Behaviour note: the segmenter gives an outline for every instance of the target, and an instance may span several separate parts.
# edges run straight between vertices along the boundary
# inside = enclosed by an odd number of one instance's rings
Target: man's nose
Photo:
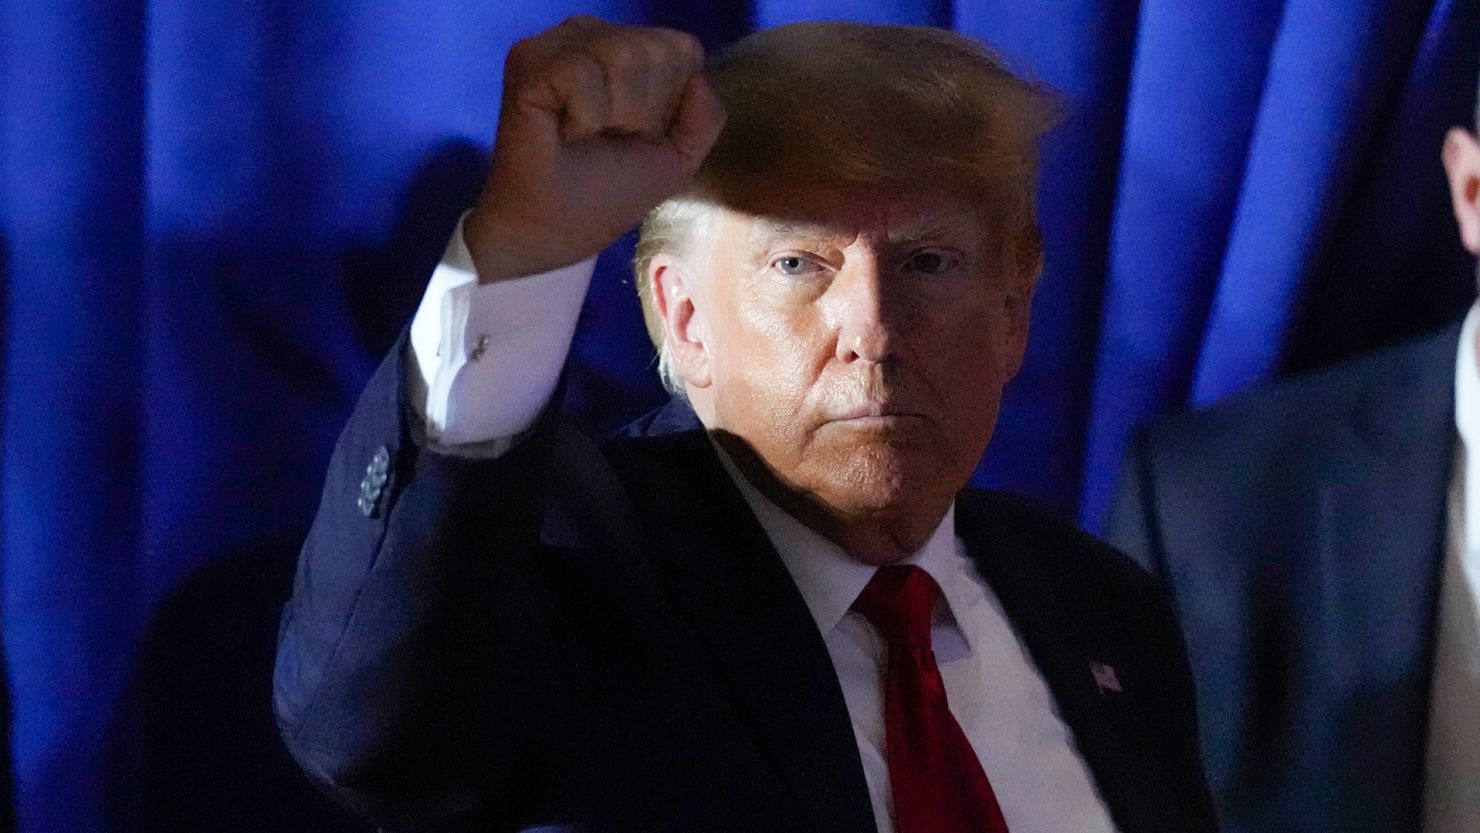
[[[892,288],[886,284],[888,276],[877,259],[869,258],[848,265],[834,282],[833,290],[838,293],[837,304],[838,337],[837,342],[837,358],[842,361],[860,360],[877,363],[893,357],[898,342],[898,299],[892,297]]]

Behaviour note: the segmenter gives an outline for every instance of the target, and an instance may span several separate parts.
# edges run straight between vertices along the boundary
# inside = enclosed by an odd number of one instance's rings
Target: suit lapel
[[[1196,771],[1178,771],[1167,744],[1169,734],[1158,734],[1171,720],[1154,701],[1163,696],[1139,662],[1146,646],[1133,643],[1144,634],[1100,613],[1106,605],[1093,594],[1104,590],[1084,575],[1088,590],[1069,573],[1083,568],[1078,557],[1066,551],[1075,544],[1068,536],[1058,536],[1065,552],[1052,551],[1053,538],[1024,531],[1007,517],[1013,508],[998,506],[991,494],[967,492],[957,503],[957,529],[980,573],[996,595],[1046,683],[1120,833],[1162,833],[1167,830],[1202,830],[1196,798],[1207,790]],[[1195,753],[1188,751],[1187,769],[1196,768]],[[1167,703],[1171,709],[1189,704]],[[1104,676],[1096,680],[1096,665]]]
[[[633,440],[613,459],[646,515],[643,520],[653,539],[653,553],[672,600],[703,641],[708,661],[759,746],[807,813],[809,830],[853,833],[876,830],[865,779],[846,706],[827,649],[800,594],[764,532],[720,464],[707,436],[699,430]]]
[[[1332,458],[1320,485],[1318,553],[1301,608],[1310,612],[1303,620],[1312,631],[1311,661],[1317,684],[1311,689],[1326,701],[1311,705],[1338,717],[1336,749],[1384,749],[1381,756],[1339,756],[1328,764],[1337,812],[1358,830],[1415,829],[1418,825],[1422,775],[1438,593],[1446,533],[1446,504],[1455,442],[1453,372],[1458,332],[1449,332],[1416,346],[1393,371],[1377,379],[1343,422],[1343,433],[1333,447],[1350,451]]]

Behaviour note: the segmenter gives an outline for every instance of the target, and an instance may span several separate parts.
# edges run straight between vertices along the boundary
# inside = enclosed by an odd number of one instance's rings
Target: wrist
[[[464,218],[462,229],[463,240],[480,284],[486,284],[510,279],[520,275],[509,261],[511,247],[499,237],[498,229],[506,224],[491,218],[483,205],[474,207]]]

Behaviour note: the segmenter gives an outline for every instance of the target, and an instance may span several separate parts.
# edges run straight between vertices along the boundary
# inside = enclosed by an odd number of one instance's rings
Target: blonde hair
[[[1042,87],[1017,77],[982,42],[949,30],[925,27],[810,21],[756,32],[732,45],[713,61],[707,74],[728,113],[724,130],[687,191],[660,204],[643,220],[633,266],[648,332],[657,349],[660,378],[671,392],[682,396],[682,381],[663,342],[662,324],[652,294],[650,266],[658,252],[691,257],[716,205],[744,209],[748,194],[759,194],[779,183],[904,192],[942,186],[970,192],[1001,227],[1014,270],[1030,285],[1041,270],[1042,248],[1035,217],[1037,140],[1058,117],[1054,98]]]

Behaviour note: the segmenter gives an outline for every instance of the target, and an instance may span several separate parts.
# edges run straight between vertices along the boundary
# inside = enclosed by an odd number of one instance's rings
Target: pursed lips
[[[858,427],[888,427],[897,426],[913,420],[925,419],[924,414],[899,404],[892,403],[864,402],[836,412],[828,418],[828,422],[854,425]]]

